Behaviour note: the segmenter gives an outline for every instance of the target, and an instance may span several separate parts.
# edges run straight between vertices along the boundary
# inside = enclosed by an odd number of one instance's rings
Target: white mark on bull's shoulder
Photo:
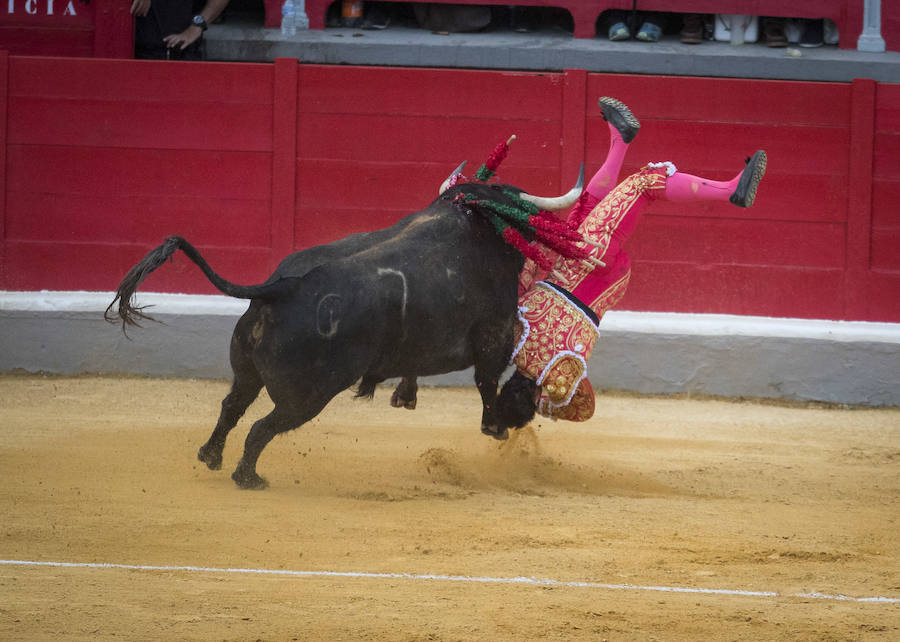
[[[406,336],[406,316],[408,297],[408,288],[406,276],[403,272],[389,268],[378,268],[376,273],[380,276],[387,275],[397,276],[401,279],[403,291],[402,293],[401,308],[401,338],[405,340]]]
[[[340,320],[340,312],[339,308],[341,296],[337,294],[329,293],[322,297],[318,303],[316,316],[317,322],[317,331],[320,336],[327,339],[334,337],[337,333]]]

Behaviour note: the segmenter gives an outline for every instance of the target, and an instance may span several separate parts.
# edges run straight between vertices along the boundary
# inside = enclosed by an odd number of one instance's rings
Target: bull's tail
[[[213,271],[201,254],[186,240],[178,236],[170,236],[158,247],[152,250],[137,264],[131,269],[118,286],[115,297],[105,312],[104,317],[110,323],[122,323],[123,331],[129,326],[139,326],[139,320],[155,320],[143,311],[145,306],[135,306],[132,300],[137,289],[147,276],[161,266],[164,262],[172,257],[176,250],[181,250],[199,267],[214,286],[225,294],[233,297],[246,299],[260,297],[265,298],[274,296],[283,290],[283,283],[277,281],[267,285],[242,286],[229,282]]]

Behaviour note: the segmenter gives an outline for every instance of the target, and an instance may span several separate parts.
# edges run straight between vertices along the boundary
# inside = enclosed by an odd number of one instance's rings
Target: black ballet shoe
[[[638,120],[624,103],[612,97],[600,97],[598,103],[602,112],[604,120],[610,123],[620,134],[625,143],[630,143],[636,136],[640,128],[640,124]]]
[[[747,164],[740,177],[737,187],[730,197],[730,202],[735,205],[741,207],[748,208],[754,204],[758,186],[766,171],[767,159],[766,151],[760,150],[747,160]]]

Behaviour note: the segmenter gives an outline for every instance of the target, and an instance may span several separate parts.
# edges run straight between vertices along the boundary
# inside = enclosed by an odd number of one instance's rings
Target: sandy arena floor
[[[900,410],[847,410],[720,401],[600,396],[596,418],[583,425],[540,421],[501,444],[479,434],[480,405],[474,389],[422,389],[416,412],[389,408],[389,390],[380,388],[373,403],[354,400],[345,392],[312,424],[272,441],[257,466],[272,486],[264,491],[239,491],[230,479],[250,423],[271,405],[259,399],[229,438],[223,471],[209,472],[194,456],[208,436],[228,387],[225,382],[92,378],[0,377],[0,639],[455,640],[533,639],[646,640],[900,640]],[[18,561],[89,563],[180,567],[169,570],[22,564]],[[317,571],[314,575],[226,572],[218,569]],[[488,581],[517,577],[547,579],[553,583]],[[870,602],[837,597],[889,598]],[[405,572],[409,577],[371,576]]]

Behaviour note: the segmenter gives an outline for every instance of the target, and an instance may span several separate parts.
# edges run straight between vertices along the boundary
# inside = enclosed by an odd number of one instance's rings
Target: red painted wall
[[[122,57],[129,58],[133,56],[133,21],[130,11],[131,2],[124,0],[5,0],[0,7],[0,48],[16,55],[72,56],[99,57]]]
[[[858,80],[851,84],[606,75],[572,71],[565,74],[301,65],[286,59],[271,65],[39,58],[0,55],[0,180],[6,196],[0,203],[0,290],[113,290],[128,268],[166,236],[179,233],[195,243],[222,276],[241,283],[261,282],[287,252],[387,224],[431,202],[441,181],[461,159],[480,164],[496,142],[515,132],[519,137],[501,171],[503,179],[535,193],[559,193],[569,187],[582,160],[590,173],[600,166],[608,144],[607,131],[595,101],[602,94],[620,97],[641,117],[642,129],[627,158],[626,173],[651,160],[672,160],[684,171],[724,179],[738,173],[745,156],[760,148],[769,150],[770,164],[755,207],[745,211],[726,203],[656,204],[648,211],[633,239],[634,279],[621,308],[630,309],[900,322],[900,86]],[[211,293],[215,291],[193,265],[181,256],[147,280],[144,290]]]

